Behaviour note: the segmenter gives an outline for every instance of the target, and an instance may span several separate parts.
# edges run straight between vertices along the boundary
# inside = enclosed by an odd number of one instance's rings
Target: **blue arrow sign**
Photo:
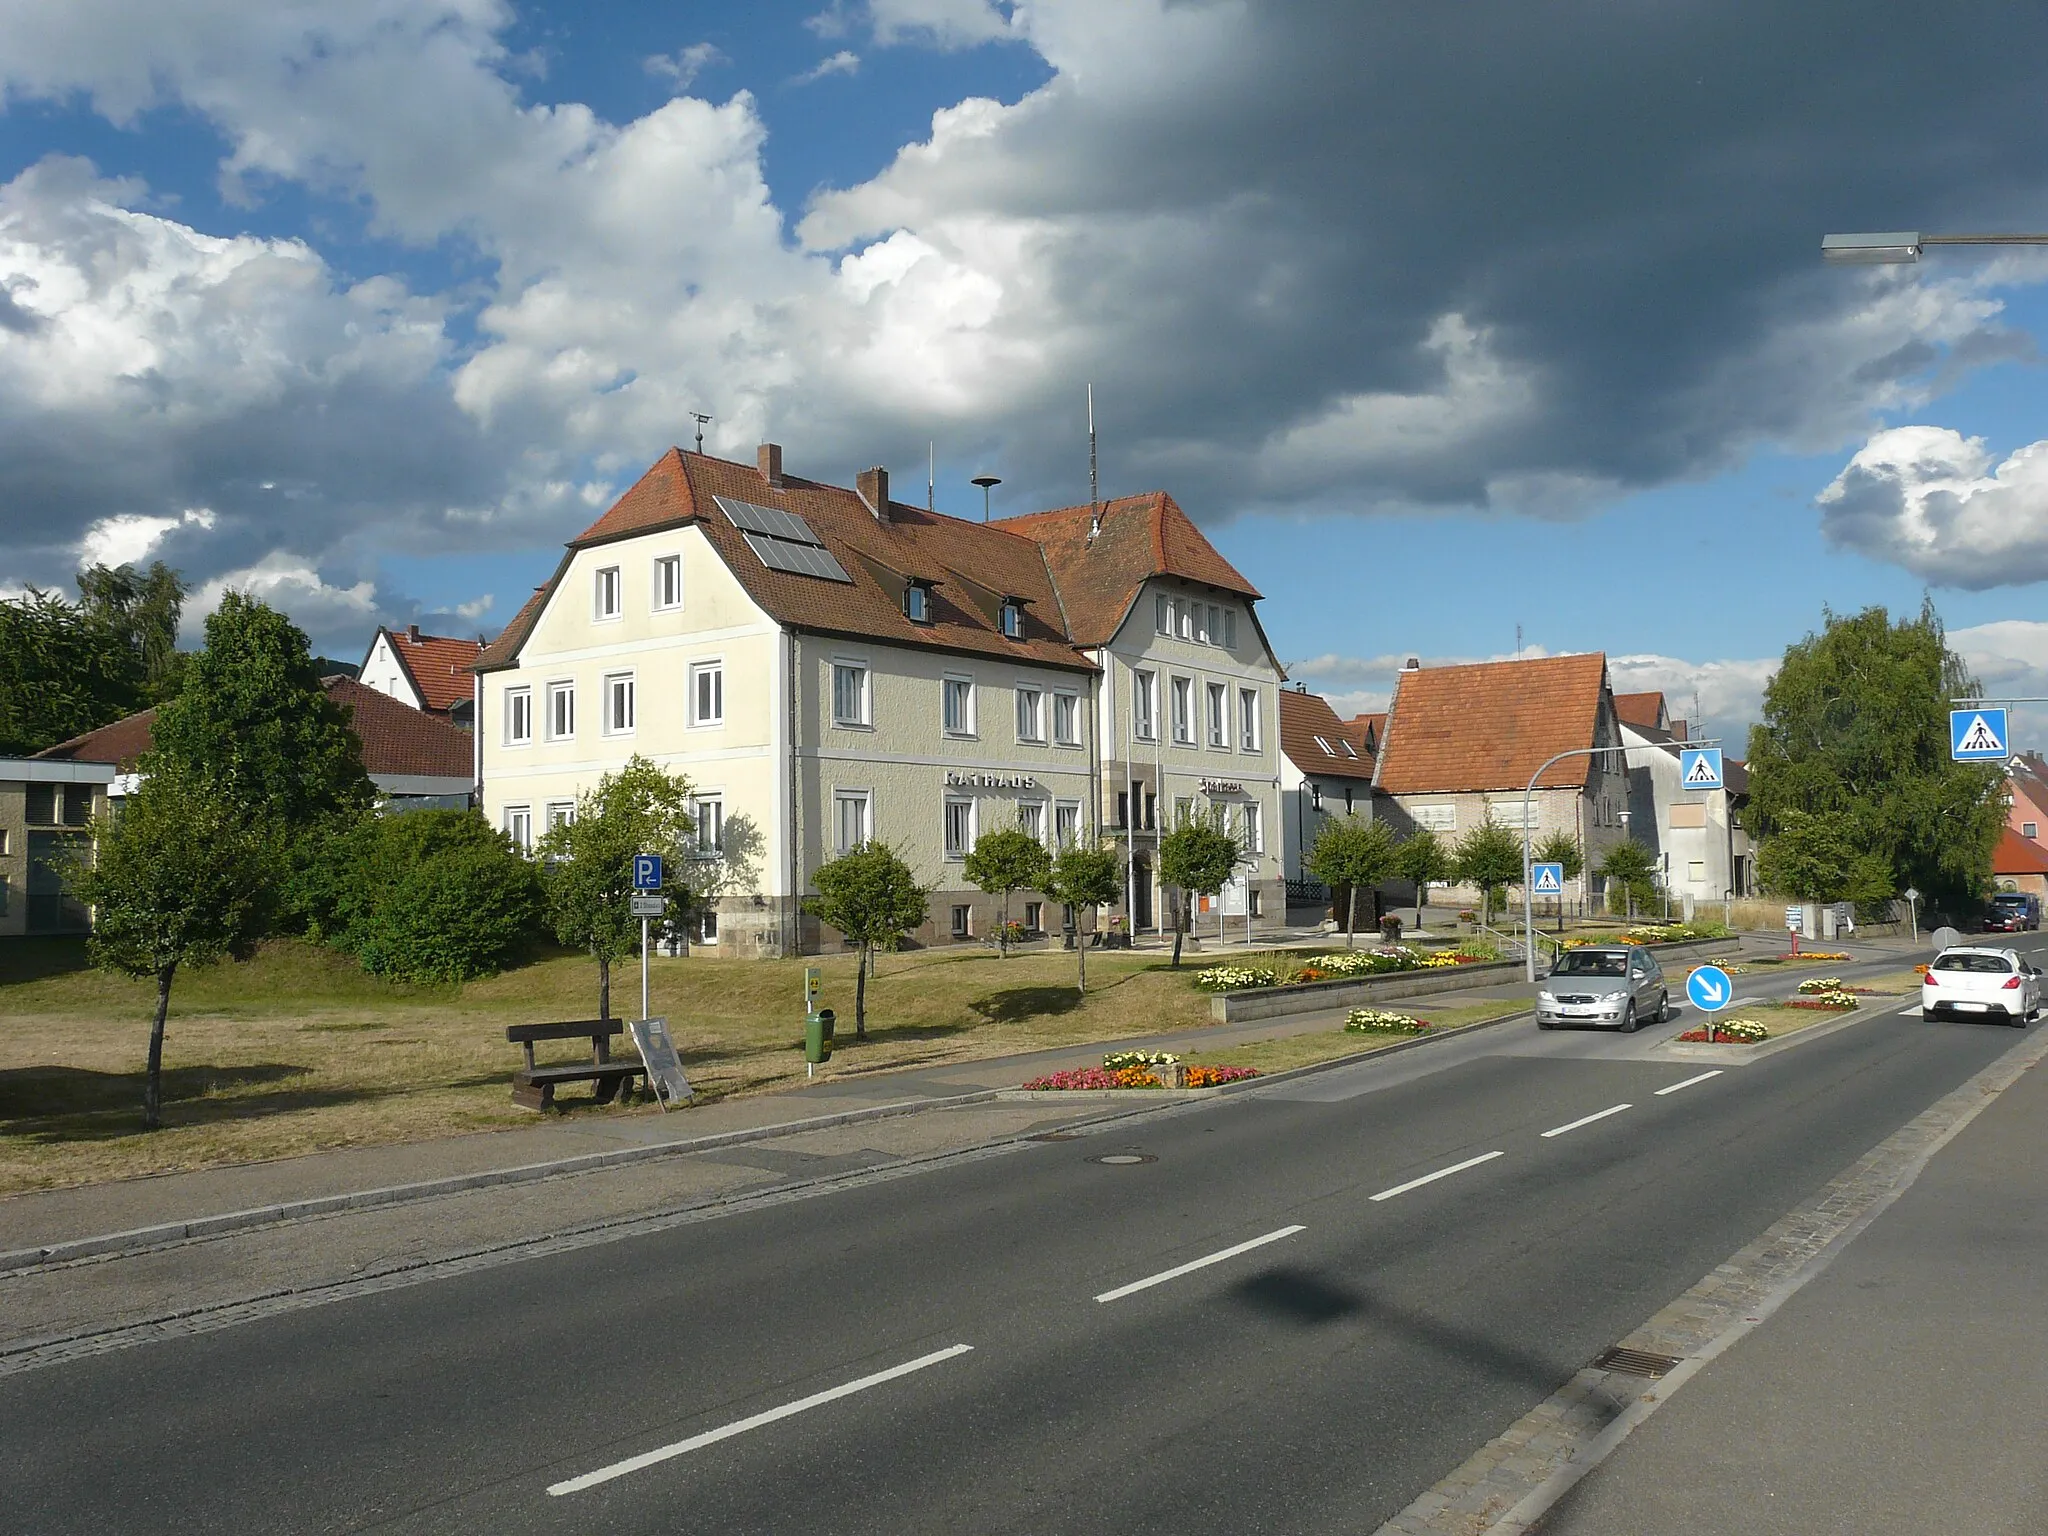
[[[1561,896],[1563,892],[1564,875],[1562,862],[1536,862],[1531,867],[1531,893],[1540,896]]]
[[[1714,965],[1703,965],[1693,970],[1687,978],[1686,989],[1688,998],[1694,1006],[1706,1012],[1714,1012],[1726,1008],[1733,1000],[1732,980],[1726,971]]]
[[[663,876],[663,861],[661,855],[649,854],[638,854],[633,859],[633,888],[637,891],[652,892],[661,890]]]
[[[1688,791],[1722,790],[1725,786],[1722,748],[1702,748],[1698,749],[1682,749],[1680,754],[1681,788]]]
[[[1950,711],[1952,759],[1961,761],[1996,760],[2007,756],[2007,711],[2003,708],[1964,708]]]

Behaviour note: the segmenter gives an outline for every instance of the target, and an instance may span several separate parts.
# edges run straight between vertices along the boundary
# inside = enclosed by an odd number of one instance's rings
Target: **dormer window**
[[[929,585],[922,582],[912,582],[905,588],[904,611],[908,619],[914,623],[927,624],[932,622],[932,599]]]
[[[1021,605],[1014,599],[1005,599],[1000,608],[1000,629],[1005,638],[1021,639],[1023,632],[1023,621]]]

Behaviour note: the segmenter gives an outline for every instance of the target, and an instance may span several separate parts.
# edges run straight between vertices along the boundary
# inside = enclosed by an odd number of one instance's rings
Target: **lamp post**
[[[1925,234],[1916,230],[1872,233],[1829,234],[1823,237],[1821,251],[1824,262],[1841,265],[1910,264],[1918,263],[1925,247],[1933,245],[1977,246],[2048,246],[2048,233]]]
[[[1001,477],[984,474],[973,478],[970,483],[984,490],[984,523],[988,523],[990,514],[989,498],[990,492],[993,487],[1002,483]]]

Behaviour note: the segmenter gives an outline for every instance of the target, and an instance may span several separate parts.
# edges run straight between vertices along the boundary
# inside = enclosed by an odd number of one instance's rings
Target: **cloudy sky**
[[[1829,229],[2048,229],[2048,152],[2038,74],[2048,10],[1983,0],[1870,12],[1841,0],[1473,0],[1447,7],[1346,0],[758,0],[745,6],[480,0],[0,0],[0,588],[64,582],[83,559],[169,558],[213,597],[240,584],[289,609],[331,655],[359,656],[378,620],[494,633],[577,530],[705,410],[708,447],[742,457],[773,437],[796,472],[839,482],[877,461],[913,485],[935,441],[940,506],[976,511],[975,472],[1000,473],[1003,511],[1085,498],[1084,388],[1095,385],[1105,491],[1168,487],[1267,594],[1266,625],[1296,674],[1358,708],[1382,698],[1397,663],[1530,652],[1605,649],[1620,687],[1658,687],[1737,738],[1776,656],[1832,608],[1935,603],[1993,691],[2048,695],[2048,423],[2039,409],[2048,255],[1942,250],[1912,269],[1826,269],[1816,250]]]

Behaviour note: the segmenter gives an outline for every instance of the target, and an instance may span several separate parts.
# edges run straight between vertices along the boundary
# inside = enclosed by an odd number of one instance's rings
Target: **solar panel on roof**
[[[851,578],[828,550],[816,543],[799,543],[752,532],[743,532],[743,539],[767,568],[851,584]]]
[[[714,496],[715,500],[736,528],[798,543],[820,545],[817,535],[801,517],[785,511],[722,496]]]

